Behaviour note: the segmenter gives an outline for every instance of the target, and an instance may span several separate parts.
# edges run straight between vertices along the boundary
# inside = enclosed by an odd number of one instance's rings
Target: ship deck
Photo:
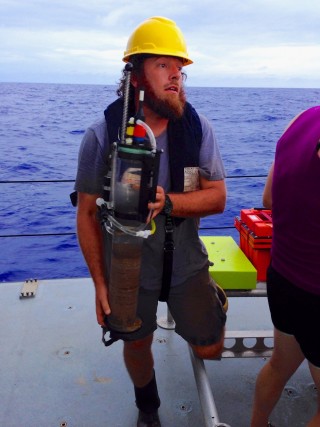
[[[35,296],[20,298],[23,283],[1,283],[0,338],[1,365],[0,370],[0,426],[12,427],[135,427],[137,412],[134,403],[133,390],[122,359],[122,344],[119,340],[107,349],[101,342],[101,331],[96,322],[94,304],[94,291],[90,278],[47,280],[39,281]],[[250,357],[225,357],[216,361],[195,361],[187,345],[173,330],[159,327],[155,333],[153,346],[158,386],[162,402],[160,413],[163,427],[183,427],[228,425],[232,427],[248,427],[256,376],[266,361],[266,356]],[[272,417],[273,423],[278,427],[302,427],[316,408],[316,392],[305,361],[286,387]],[[228,333],[249,331],[271,331],[272,327],[266,298],[252,295],[252,297],[230,297],[227,326]],[[160,322],[168,319],[166,303],[159,303],[158,316]],[[250,349],[240,355],[250,355]]]

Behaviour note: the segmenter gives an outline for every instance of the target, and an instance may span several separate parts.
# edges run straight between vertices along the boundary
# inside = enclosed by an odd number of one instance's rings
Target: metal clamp
[[[36,279],[29,279],[24,282],[20,295],[20,299],[34,297],[36,293],[38,286],[38,280]]]

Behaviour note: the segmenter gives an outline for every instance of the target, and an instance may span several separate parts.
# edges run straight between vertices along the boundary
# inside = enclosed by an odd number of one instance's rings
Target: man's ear
[[[131,76],[131,80],[130,80],[133,87],[136,88],[138,87],[138,82],[136,77],[135,74],[132,74]]]

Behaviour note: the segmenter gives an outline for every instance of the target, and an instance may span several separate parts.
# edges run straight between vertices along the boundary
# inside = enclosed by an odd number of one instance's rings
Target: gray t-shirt
[[[78,168],[75,185],[75,191],[102,195],[103,178],[106,173],[106,162],[109,145],[107,139],[105,118],[102,118],[87,129],[82,141],[79,152]],[[174,243],[175,247],[173,261],[172,287],[181,284],[188,278],[194,275],[208,264],[208,255],[198,235],[199,218],[186,218],[174,231]],[[157,289],[161,288],[163,260],[163,247],[165,235],[164,226],[165,218],[162,214],[155,217],[156,227],[156,233],[144,240],[143,245],[141,275],[141,286],[147,289]],[[203,132],[199,163],[199,174],[208,180],[221,180],[225,178],[225,172],[216,140],[212,127],[204,116],[199,114]],[[167,133],[166,131],[156,138],[157,148],[163,151],[160,157],[160,167],[158,185],[162,186],[166,192],[170,192],[170,182]],[[185,185],[188,191],[196,189],[197,183],[196,177],[198,171],[191,170],[185,176]],[[190,172],[193,178],[190,180]]]

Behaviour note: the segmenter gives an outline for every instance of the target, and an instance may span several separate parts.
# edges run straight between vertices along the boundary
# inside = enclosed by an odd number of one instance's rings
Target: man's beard
[[[175,96],[164,99],[159,98],[154,91],[145,76],[143,76],[139,83],[143,87],[145,91],[144,98],[144,102],[148,108],[149,108],[160,117],[171,120],[176,120],[182,117],[184,110],[186,101],[186,97],[185,92],[183,87],[180,88],[179,95],[178,97]]]

